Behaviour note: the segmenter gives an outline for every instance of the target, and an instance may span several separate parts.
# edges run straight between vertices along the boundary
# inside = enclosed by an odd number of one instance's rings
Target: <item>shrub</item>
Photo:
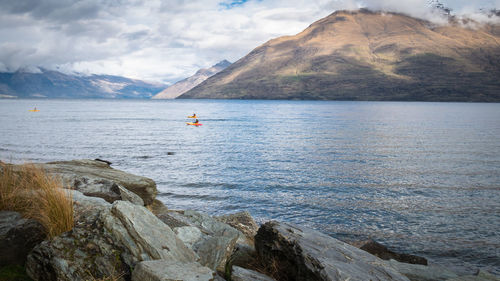
[[[32,164],[27,164],[16,166],[8,164],[0,163],[0,210],[10,210],[19,212],[28,218],[32,218],[37,220],[45,227],[48,237],[51,238],[69,230],[73,228],[73,203],[70,193],[66,190],[62,188],[61,180],[46,173],[43,169]]]

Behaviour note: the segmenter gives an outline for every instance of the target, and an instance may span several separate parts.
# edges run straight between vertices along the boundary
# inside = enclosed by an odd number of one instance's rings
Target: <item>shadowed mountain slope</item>
[[[173,99],[179,96],[206,80],[206,79],[228,67],[231,63],[226,60],[224,60],[209,68],[199,70],[192,76],[177,82],[165,89],[151,98],[155,99]]]
[[[401,14],[361,10],[356,11],[339,11],[314,23],[297,35],[282,37],[268,41],[225,69],[179,97],[182,98],[266,99],[370,100],[463,101],[481,101],[500,102],[500,25],[480,25],[474,22],[451,22],[447,25],[438,25]]]
[[[165,87],[164,84],[144,82],[144,81],[117,76],[105,75],[96,75],[86,76],[70,75],[59,72],[42,69],[39,73],[32,73],[20,71],[12,73],[0,73],[0,98],[4,97],[17,98],[139,98],[137,99],[151,98],[154,94]]]

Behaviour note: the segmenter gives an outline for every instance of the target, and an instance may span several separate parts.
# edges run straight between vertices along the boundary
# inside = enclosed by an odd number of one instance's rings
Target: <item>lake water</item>
[[[350,240],[371,237],[397,250],[425,256],[432,262],[456,267],[470,272],[479,267],[500,275],[500,104],[372,102],[181,100],[156,101],[90,100],[0,100],[0,160],[19,163],[25,161],[41,162],[87,158],[101,158],[113,162],[112,167],[155,179],[160,193],[157,197],[172,209],[194,209],[217,215],[247,210],[260,222],[273,219],[306,225],[341,239]],[[199,115],[202,127],[186,126],[187,116],[195,112]],[[36,105],[40,112],[27,112]]]

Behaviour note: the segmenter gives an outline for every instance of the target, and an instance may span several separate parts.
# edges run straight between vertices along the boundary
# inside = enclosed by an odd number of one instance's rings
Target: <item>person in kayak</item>
[[[192,123],[197,124],[199,123],[199,120],[197,119]]]
[[[198,117],[196,115],[196,113],[193,113],[192,117],[194,118]]]

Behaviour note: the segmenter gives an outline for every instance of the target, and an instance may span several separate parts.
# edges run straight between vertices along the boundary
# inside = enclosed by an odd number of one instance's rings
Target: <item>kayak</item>
[[[187,116],[187,118],[198,118],[198,116]]]
[[[37,109],[33,109],[28,111],[32,112],[39,112],[39,110]]]
[[[203,124],[200,123],[186,122],[187,125],[201,126]]]

